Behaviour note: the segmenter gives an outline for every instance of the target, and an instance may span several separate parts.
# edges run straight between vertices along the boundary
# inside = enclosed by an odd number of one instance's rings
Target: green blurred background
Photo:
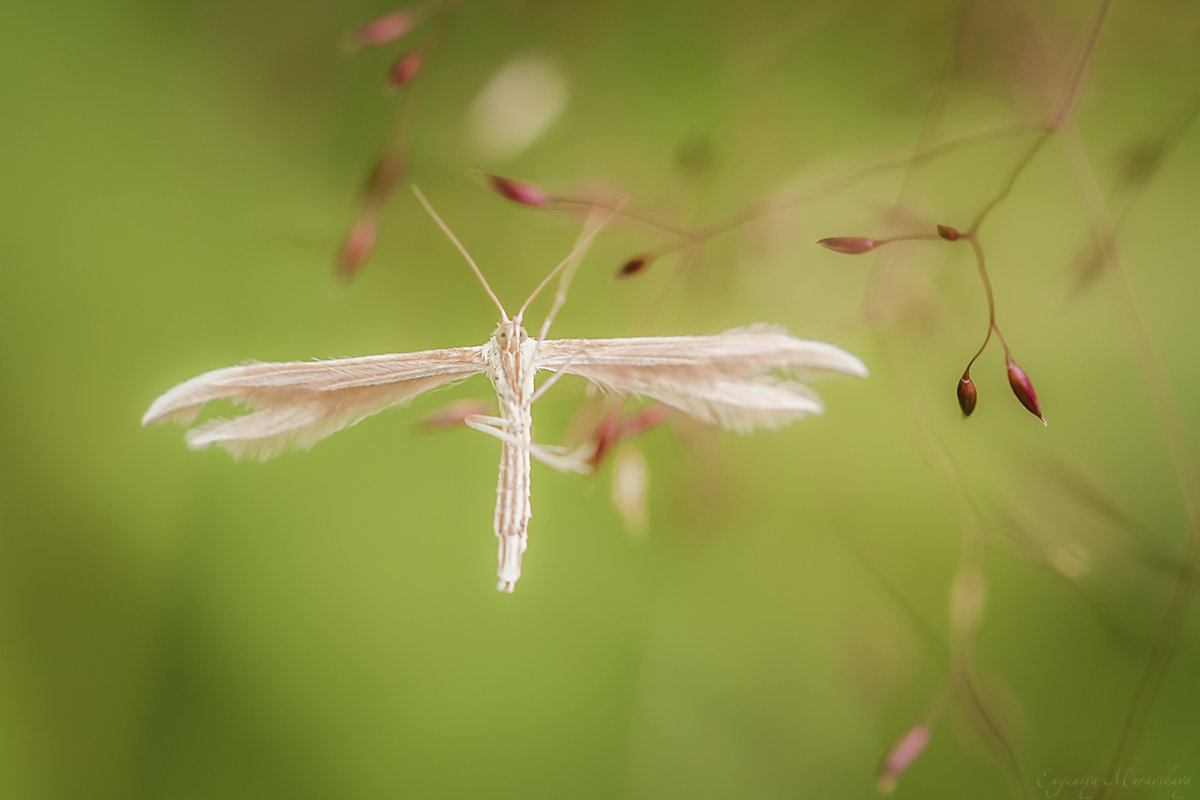
[[[839,343],[867,361],[872,378],[823,382],[826,415],[744,438],[677,423],[638,440],[650,467],[650,526],[644,537],[627,534],[609,498],[610,468],[588,479],[535,467],[531,545],[516,595],[497,595],[491,521],[498,443],[468,430],[418,436],[410,423],[452,400],[491,395],[482,377],[367,421],[304,452],[262,464],[186,449],[178,428],[139,429],[138,418],[161,390],[202,371],[242,361],[334,357],[483,343],[495,313],[456,254],[402,186],[384,212],[377,254],[349,286],[333,279],[333,255],[356,211],[361,179],[384,145],[397,101],[381,89],[392,49],[348,56],[338,45],[357,25],[391,8],[379,2],[127,2],[7,5],[0,40],[0,135],[3,374],[0,421],[0,798],[872,797],[879,759],[936,700],[950,668],[950,590],[964,539],[979,541],[986,591],[971,673],[1000,737],[954,692],[935,719],[930,747],[900,780],[898,797],[1046,797],[1048,778],[1104,777],[1119,739],[1130,732],[1135,776],[1190,778],[1191,788],[1122,787],[1115,797],[1191,796],[1200,791],[1197,611],[1187,610],[1162,685],[1126,726],[1190,533],[1164,434],[1194,460],[1200,388],[1195,352],[1197,132],[1184,125],[1200,91],[1200,14],[1190,1],[1116,5],[1106,23],[1076,117],[1118,232],[1129,283],[1079,279],[1086,217],[1056,142],[1039,153],[983,230],[1005,333],[1038,388],[1050,426],[1044,429],[1010,397],[996,346],[975,367],[980,409],[964,424],[952,389],[987,320],[968,249],[920,242],[853,259],[815,248],[814,239],[963,225],[996,190],[1027,137],[965,150],[916,171],[895,170],[715,239],[676,283],[670,259],[633,281],[613,281],[616,265],[660,240],[633,226],[613,226],[592,250],[555,329],[558,336],[705,333],[761,320]],[[1090,3],[513,2],[463,3],[415,86],[409,172],[467,245],[511,308],[572,245],[579,219],[507,205],[469,178],[472,167],[522,177],[562,192],[601,182],[640,211],[683,226],[713,222],[786,189],[805,190],[925,142],[1045,113],[1058,99],[1094,9]],[[567,87],[563,113],[528,149],[502,157],[479,150],[468,109],[499,68],[528,55],[542,59]],[[1185,422],[1163,427],[1121,309],[1137,301]],[[562,441],[586,392],[568,379],[537,408],[538,440]]]

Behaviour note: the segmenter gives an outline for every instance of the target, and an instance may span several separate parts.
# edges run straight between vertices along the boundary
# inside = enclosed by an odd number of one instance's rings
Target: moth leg
[[[466,426],[473,429],[509,443],[520,443],[517,439],[507,432],[507,421],[502,418],[482,415],[469,415],[462,420]]]
[[[532,457],[560,471],[587,474],[593,470],[587,463],[584,454],[590,449],[590,443],[586,443],[571,453],[564,447],[553,445],[544,445],[525,442],[494,424],[493,420],[504,421],[499,418],[477,416],[473,415],[464,419],[465,424],[473,429],[494,437],[503,442],[527,449]]]
[[[529,445],[530,455],[539,461],[561,472],[575,472],[581,474],[590,474],[592,470],[585,457],[591,448],[590,442],[583,445],[572,452],[567,452],[565,447],[541,445],[534,443]]]
[[[583,354],[578,353],[569,359],[535,390],[530,401],[530,405],[536,403],[547,391],[567,374],[566,370],[576,362]]]
[[[464,424],[477,430],[487,433],[497,429],[503,430],[507,427],[508,421],[501,417],[475,414],[467,415],[463,420]]]

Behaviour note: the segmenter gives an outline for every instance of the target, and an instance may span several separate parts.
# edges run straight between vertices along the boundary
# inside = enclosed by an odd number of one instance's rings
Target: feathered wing
[[[778,328],[760,325],[710,335],[587,340],[583,339],[546,340],[538,350],[537,366],[580,376],[612,392],[647,396],[705,422],[740,431],[777,426],[807,414],[822,412],[822,405],[811,389],[795,379],[832,371],[865,378],[868,370],[857,357],[831,344],[797,338]]]
[[[250,455],[265,459],[289,447],[302,448],[384,409],[405,402],[422,393],[483,371],[485,365],[480,346],[310,362],[250,363],[207,372],[174,387],[155,400],[141,421],[146,425],[168,419],[190,423],[205,403],[224,398],[251,410],[233,419],[213,419],[190,429],[186,434],[187,444],[195,450],[215,443],[237,456]]]

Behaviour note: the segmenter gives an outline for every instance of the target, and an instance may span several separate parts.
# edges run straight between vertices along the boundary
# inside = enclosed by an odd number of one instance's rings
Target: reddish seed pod
[[[352,38],[353,44],[359,47],[372,47],[388,44],[406,35],[416,26],[417,20],[416,14],[408,10],[400,10],[380,17],[364,25],[356,31]]]
[[[622,421],[621,428],[621,436],[625,438],[638,436],[660,425],[670,417],[672,412],[669,407],[662,405],[652,405]]]
[[[865,237],[828,237],[819,240],[817,244],[838,253],[850,255],[862,254],[870,251],[879,245],[875,240]]]
[[[878,788],[881,793],[889,794],[894,791],[897,780],[916,760],[927,746],[931,733],[928,724],[921,722],[908,729],[896,743],[886,757],[880,768],[878,778]]]
[[[464,425],[468,417],[487,414],[488,410],[487,404],[480,400],[465,399],[453,402],[421,419],[417,424],[418,429],[430,432]]]
[[[604,419],[597,428],[593,435],[593,453],[588,459],[588,463],[594,468],[598,467],[603,461],[613,446],[620,439],[620,425],[616,414],[612,414]]]
[[[943,239],[949,241],[956,241],[961,238],[961,234],[956,228],[946,225],[939,224],[936,229],[939,236]]]
[[[412,82],[420,72],[423,66],[423,54],[419,51],[412,51],[398,57],[389,68],[388,79],[389,85],[394,88],[400,88]]]
[[[523,205],[534,207],[542,206],[550,202],[551,197],[545,190],[534,184],[493,175],[486,175],[487,179],[491,187],[498,193],[508,199]]]
[[[1011,355],[1007,359],[1007,372],[1010,385],[1015,396],[1028,411],[1037,417],[1044,425],[1048,424],[1041,412],[1036,392],[1031,381],[1025,371],[1012,360]]]
[[[625,278],[632,277],[641,273],[649,266],[652,260],[649,256],[641,255],[629,259],[621,265],[616,274],[616,278]]]
[[[975,409],[977,402],[977,390],[968,372],[964,372],[959,381],[957,387],[957,399],[964,418],[969,417]]]
[[[660,405],[652,405],[621,420],[615,413],[605,418],[597,427],[593,435],[593,453],[587,462],[597,468],[615,444],[622,440],[639,436],[663,423],[672,413],[668,407]]]
[[[340,251],[338,261],[338,272],[347,278],[352,277],[359,271],[375,245],[377,237],[377,227],[373,217],[365,216],[355,222]]]

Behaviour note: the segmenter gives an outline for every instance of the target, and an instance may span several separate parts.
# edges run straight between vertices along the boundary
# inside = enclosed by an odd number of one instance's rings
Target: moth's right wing
[[[578,375],[614,393],[644,395],[708,423],[743,431],[759,427],[775,427],[804,415],[822,412],[822,405],[813,392],[796,378],[834,372],[865,377],[868,370],[857,357],[831,344],[801,339],[773,326],[758,325],[705,336],[644,337],[620,339],[571,339],[543,341],[538,350],[538,367]]]
[[[417,395],[483,371],[485,366],[481,346],[310,362],[251,363],[211,371],[177,385],[155,400],[141,421],[146,425],[168,419],[190,424],[204,403],[225,398],[251,411],[231,419],[212,419],[188,430],[186,443],[195,450],[215,443],[236,455],[250,455],[265,459],[289,447],[302,448],[385,408],[406,402]]]

